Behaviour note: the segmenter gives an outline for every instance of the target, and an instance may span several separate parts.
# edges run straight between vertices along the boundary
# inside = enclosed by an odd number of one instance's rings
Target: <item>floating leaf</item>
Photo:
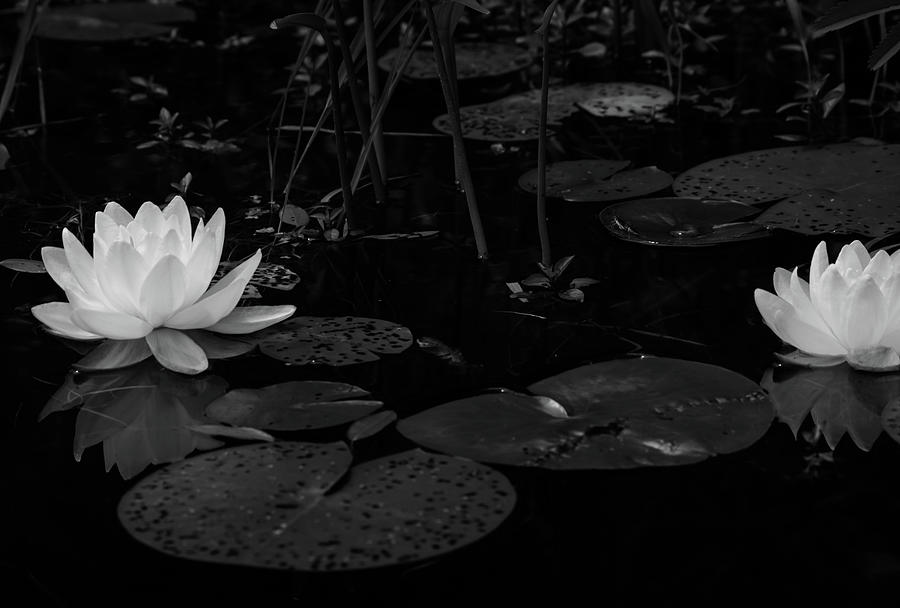
[[[263,287],[287,291],[293,289],[300,281],[300,277],[293,271],[279,264],[261,262],[248,282],[248,287],[242,294],[242,298],[260,298],[258,290],[254,292],[248,289],[252,286]],[[213,285],[229,271],[238,264],[234,262],[221,262],[213,278]]]
[[[563,198],[574,187],[589,184],[594,184],[605,180],[628,166],[631,161],[592,159],[586,160],[564,161],[548,164],[546,168],[546,193],[548,197]],[[530,193],[537,193],[539,172],[536,167],[520,176],[518,182],[519,187]]]
[[[387,321],[358,317],[307,317],[299,316],[257,334],[255,338],[264,354],[293,365],[300,365],[309,363],[339,366],[378,360],[380,355],[400,353],[412,344],[412,333],[406,328]]]
[[[206,414],[210,418],[235,426],[247,426],[259,429],[282,431],[309,430],[341,425],[358,419],[382,407],[382,402],[367,399],[369,392],[349,384],[319,381],[293,381],[255,389],[234,389],[207,405]]]
[[[612,83],[604,83],[604,87],[598,91],[596,95],[585,101],[578,102],[578,107],[593,116],[601,118],[651,119],[675,101],[675,97],[671,91],[661,87],[643,83],[616,82]]]
[[[725,199],[752,204],[786,199],[765,211],[756,221],[761,224],[810,234],[835,233],[883,236],[900,230],[900,212],[895,204],[900,196],[900,145],[875,146],[844,143],[815,148],[799,147],[774,148],[722,158],[694,167],[677,178],[673,187],[679,196]]]
[[[528,51],[511,45],[489,42],[461,42],[454,45],[455,50],[457,77],[461,80],[465,79],[498,77],[514,73],[532,65],[532,56]],[[413,53],[403,73],[405,77],[414,80],[437,80],[437,75],[432,49],[419,49]],[[405,54],[406,50],[392,49],[378,59],[378,65],[383,71],[390,72],[398,58],[398,51]]]
[[[42,274],[47,272],[43,262],[39,260],[25,259],[7,259],[0,261],[0,266],[2,266],[17,272],[22,272],[36,274]]]
[[[496,142],[528,141],[539,138],[539,117],[541,101],[540,90],[533,90],[528,92],[512,95],[489,103],[460,107],[460,120],[464,138],[469,139]],[[548,97],[548,123],[558,124],[578,110],[575,103],[593,98],[608,85],[606,83],[582,83],[551,88]],[[452,130],[448,115],[444,114],[436,118],[432,123],[437,130],[450,135]]]
[[[425,560],[475,542],[496,528],[511,512],[515,502],[515,490],[503,475],[478,463],[412,450],[368,462],[351,469],[345,483],[335,488],[350,467],[351,455],[344,443],[317,444],[293,442],[279,442],[216,451],[166,468],[143,479],[122,498],[117,513],[126,530],[139,541],[168,555],[206,562],[252,566],[270,569],[309,571],[345,571]]]
[[[408,233],[389,233],[369,235],[362,236],[361,239],[384,240],[415,240],[427,238],[435,236],[439,234],[439,230],[426,230],[424,231],[416,231]]]
[[[768,391],[775,405],[778,417],[788,425],[796,436],[808,412],[820,429],[831,449],[835,449],[843,436],[847,433],[861,450],[869,451],[882,430],[882,411],[887,403],[900,397],[900,374],[870,374],[853,370],[847,365],[809,369],[783,368],[767,370],[761,382],[762,386]]]
[[[397,415],[395,411],[391,410],[386,410],[371,415],[354,422],[349,428],[347,432],[347,439],[351,442],[356,442],[372,436],[376,434],[397,420]]]
[[[581,367],[533,384],[528,389],[540,397],[508,392],[481,395],[448,403],[400,421],[397,429],[410,439],[429,448],[492,463],[560,469],[611,469],[686,464],[746,448],[759,439],[768,429],[773,416],[772,405],[758,385],[740,375],[720,367],[675,359],[643,358],[607,362]],[[552,415],[545,410],[547,397],[560,406],[569,416]]]
[[[307,225],[310,220],[308,212],[301,207],[288,203],[282,208],[280,215],[281,221],[289,225],[296,227],[303,227]]]
[[[738,221],[758,213],[758,209],[745,204],[729,201],[713,201],[689,198],[656,198],[623,202],[606,208],[600,214],[600,221],[608,231],[620,239],[650,245],[696,247],[741,241],[764,237],[770,234],[763,226],[747,221]]]
[[[191,9],[171,4],[156,4],[140,2],[116,2],[107,4],[88,4],[54,8],[41,12],[37,25],[36,34],[41,37],[57,40],[93,42],[108,42],[130,40],[152,37],[168,34],[173,28],[162,24],[193,21],[196,15]]]

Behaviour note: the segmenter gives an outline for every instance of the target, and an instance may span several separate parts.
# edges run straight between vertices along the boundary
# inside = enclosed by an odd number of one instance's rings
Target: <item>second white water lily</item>
[[[144,203],[134,217],[114,201],[96,214],[92,256],[68,229],[63,230],[63,248],[43,247],[42,258],[49,274],[65,292],[68,302],[53,302],[32,307],[32,313],[54,333],[69,338],[85,340],[104,338],[126,340],[144,338],[156,359],[172,370],[187,373],[198,373],[208,366],[204,350],[180,330],[202,329],[229,334],[244,334],[262,329],[290,317],[295,311],[294,305],[236,307],[244,289],[262,258],[259,250],[210,288],[210,283],[218,266],[224,243],[225,216],[219,208],[206,225],[201,219],[192,236],[189,212],[183,199],[176,196],[163,211],[151,202]]]
[[[900,369],[900,253],[889,254],[879,250],[873,257],[858,240],[843,247],[835,263],[830,263],[824,241],[817,245],[811,261],[808,282],[799,277],[796,267],[792,272],[778,267],[774,274],[775,295],[759,288],[755,292],[755,300],[764,321],[783,341],[812,356],[801,358],[806,362],[824,364],[846,361],[854,367],[870,371],[886,371]]]

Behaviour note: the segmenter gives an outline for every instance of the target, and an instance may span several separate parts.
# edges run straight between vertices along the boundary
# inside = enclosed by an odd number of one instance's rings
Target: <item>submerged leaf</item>
[[[347,433],[347,439],[352,443],[373,436],[397,420],[397,413],[392,410],[387,410],[370,415],[355,422],[349,427]]]
[[[122,498],[118,510],[120,522],[135,539],[169,555],[199,561],[298,571],[346,571],[424,560],[475,542],[496,528],[511,512],[515,502],[515,491],[504,475],[474,462],[412,450],[367,462],[350,469],[351,455],[344,443],[317,444],[294,442],[278,442],[212,452],[169,467],[143,479]],[[346,474],[346,482],[335,486]]]

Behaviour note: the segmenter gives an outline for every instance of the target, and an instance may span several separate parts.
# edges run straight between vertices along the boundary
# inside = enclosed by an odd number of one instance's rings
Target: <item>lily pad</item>
[[[600,221],[609,232],[621,239],[642,244],[664,246],[698,247],[749,240],[769,236],[770,232],[758,224],[740,220],[759,213],[758,209],[748,205],[731,201],[715,201],[687,198],[652,198],[619,203],[606,208],[600,214]]]
[[[468,139],[495,142],[531,141],[539,137],[540,90],[532,90],[483,104],[460,107],[460,120],[464,138]],[[577,112],[576,103],[593,98],[600,91],[604,89],[606,83],[581,83],[551,88],[548,97],[548,124],[559,124],[566,118]],[[452,132],[448,115],[444,114],[434,119],[433,125],[437,130],[447,134]]]
[[[140,39],[168,34],[173,28],[164,24],[193,21],[195,17],[194,11],[185,7],[169,4],[155,4],[143,2],[114,2],[116,3],[90,4],[55,8],[42,12],[37,22],[36,35],[47,39],[89,42],[110,42]]]
[[[808,413],[821,431],[831,449],[835,449],[846,433],[861,450],[869,451],[882,430],[882,411],[889,402],[900,398],[900,374],[871,374],[854,370],[845,364],[811,369],[782,368],[768,369],[760,383],[769,393],[775,405],[778,417],[788,425],[796,436]]]
[[[398,354],[412,345],[412,335],[409,329],[388,321],[359,317],[312,317],[298,316],[276,326],[258,333],[255,338],[264,354],[293,365],[318,364],[341,366],[378,360],[383,354]]]
[[[651,194],[669,187],[672,182],[671,176],[655,167],[648,167],[618,172],[627,165],[627,161],[581,160],[577,161],[564,161],[547,165],[547,196],[559,198],[569,202],[609,202]],[[538,168],[534,168],[519,177],[519,184],[524,190],[537,193]]]
[[[601,118],[651,119],[675,101],[675,95],[667,89],[654,85],[643,83],[621,82],[603,83],[603,87],[597,91],[596,95],[590,99],[577,103],[578,107],[593,116]]]
[[[673,187],[678,196],[724,199],[753,204],[783,200],[768,209],[755,221],[764,225],[810,234],[836,233],[883,236],[900,230],[900,212],[895,204],[900,197],[900,145],[882,145],[870,146],[853,143],[843,143],[816,148],[804,147],[774,148],[717,159],[694,167],[677,178]]]
[[[532,56],[528,51],[512,45],[489,42],[461,42],[454,45],[458,80],[497,77],[517,72],[532,64]],[[414,52],[404,72],[404,76],[413,80],[436,80],[438,76],[431,49],[419,49]],[[378,59],[378,67],[389,73],[397,60],[398,49],[392,49]]]
[[[371,394],[358,387],[343,383],[319,381],[293,381],[255,389],[234,389],[207,405],[206,415],[212,419],[236,426],[248,426],[261,429],[281,431],[309,430],[341,425],[363,417],[382,407],[382,402],[364,398]]]
[[[512,512],[516,493],[505,476],[475,462],[412,450],[371,461],[350,469],[351,455],[344,443],[317,444],[294,442],[279,442],[211,452],[164,469],[143,479],[122,498],[118,510],[121,523],[134,538],[156,550],[177,557],[207,562],[296,571],[345,571],[414,562],[438,556],[481,539],[497,527]]]
[[[5,259],[0,261],[0,265],[14,271],[35,274],[42,274],[47,272],[46,268],[41,260],[25,259]]]
[[[751,446],[768,430],[773,416],[772,404],[757,384],[734,372],[711,365],[666,358],[642,358],[607,362],[581,367],[530,385],[532,395],[504,392],[480,395],[441,405],[401,421],[397,429],[408,438],[428,448],[491,463],[559,469],[611,469],[688,464],[704,460],[714,455],[730,453]]]
[[[261,262],[248,282],[248,286],[264,287],[286,291],[293,289],[300,281],[300,277],[293,271],[279,264]],[[213,285],[232,269],[237,266],[237,262],[221,262],[212,280]],[[258,290],[254,294],[246,289],[242,298],[253,297],[260,298]]]

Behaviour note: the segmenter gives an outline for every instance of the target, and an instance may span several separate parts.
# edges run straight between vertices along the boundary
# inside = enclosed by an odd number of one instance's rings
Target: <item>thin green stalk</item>
[[[15,48],[12,57],[4,86],[0,98],[0,120],[1,122],[9,107],[23,62],[27,45],[34,32],[39,0],[29,0],[26,6]]]
[[[549,92],[549,83],[551,67],[549,38],[550,22],[560,0],[554,0],[545,12],[539,32],[541,36],[541,40],[543,56],[542,63],[541,98],[539,124],[538,151],[538,175],[537,202],[536,206],[538,231],[541,251],[541,261],[544,267],[550,267],[553,263],[547,216],[546,193],[546,150]]]
[[[357,84],[354,67],[354,62],[350,50],[350,40],[344,22],[344,15],[341,7],[340,0],[333,0],[332,4],[338,34],[340,42],[340,49],[347,76],[347,82],[353,107],[360,130],[363,134],[363,147],[368,149],[367,143],[370,127],[370,116],[365,110],[360,92]],[[387,198],[384,183],[381,177],[382,171],[375,155],[367,154],[366,158],[377,203],[384,203]]]
[[[482,260],[487,259],[488,255],[487,245],[475,194],[474,184],[467,162],[459,115],[459,108],[452,88],[439,32],[433,11],[428,0],[420,0],[426,17],[428,29],[433,43],[433,51],[443,93],[448,110],[452,134],[454,159],[457,172],[456,178],[466,197],[471,222],[476,246],[477,257]]]
[[[373,119],[379,95],[379,77],[377,63],[377,45],[375,37],[375,29],[372,11],[372,0],[363,0],[363,23],[366,51],[370,119],[373,126],[372,138],[374,139],[373,145],[377,161],[381,171],[381,178],[384,183],[387,179],[386,158],[382,126],[380,122]]]

